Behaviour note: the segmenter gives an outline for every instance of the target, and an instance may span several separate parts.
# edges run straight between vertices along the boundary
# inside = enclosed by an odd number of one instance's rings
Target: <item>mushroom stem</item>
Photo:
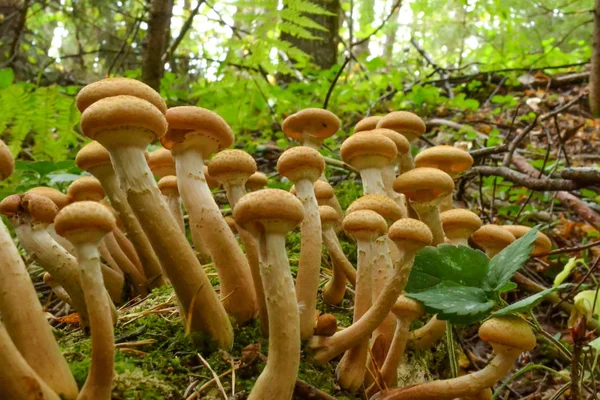
[[[411,318],[405,318],[397,317],[396,326],[392,342],[380,372],[387,387],[393,387],[397,386],[397,381],[398,369],[402,361],[407,342],[409,335],[409,330],[411,322]]]
[[[123,272],[116,261],[115,260],[108,249],[104,240],[100,243],[99,247],[99,251],[101,255],[101,256],[111,269],[112,269],[122,275],[123,275]]]
[[[125,235],[121,229],[117,227],[112,233],[117,243],[122,250],[130,261],[135,267],[139,272],[141,276],[145,279],[145,275],[141,261],[139,257],[135,248],[130,240]]]
[[[148,293],[148,289],[146,285],[146,279],[135,266],[119,245],[115,237],[114,231],[105,236],[103,242],[120,268],[131,280],[135,289],[135,293],[142,296],[146,296]]]
[[[433,246],[437,246],[439,244],[445,243],[445,237],[443,228],[440,217],[439,206],[435,203],[413,203],[411,205],[418,215],[420,220],[426,224],[430,229],[433,236]]]
[[[361,180],[362,180],[363,190],[364,194],[376,194],[387,195],[382,177],[382,173],[380,169],[376,168],[365,168],[360,170]]]
[[[453,194],[451,193],[446,196],[442,198],[439,208],[441,212],[453,209]]]
[[[323,230],[322,236],[324,244],[325,244],[334,264],[334,268],[337,267],[341,269],[351,285],[354,287],[356,286],[356,271],[352,264],[348,260],[342,249],[337,236],[332,228]]]
[[[457,238],[449,239],[451,244],[455,246],[459,246],[459,245],[467,247],[469,247],[468,238],[462,237],[461,238]]]
[[[393,186],[394,182],[396,178],[395,167],[397,160],[393,160],[381,170],[382,179],[385,189],[386,195],[395,201],[401,209],[401,213],[405,219],[408,215],[405,203],[402,195],[394,191]]]
[[[326,304],[333,305],[338,305],[342,301],[345,294],[347,278],[339,262],[331,256],[331,252],[327,251],[330,255],[332,266],[332,278],[323,286],[322,291],[323,300]]]
[[[424,349],[429,348],[438,340],[444,335],[447,326],[446,321],[439,320],[436,316],[433,316],[425,325],[412,332],[409,336],[412,341],[414,348],[419,349]]]
[[[177,192],[171,189],[164,197],[166,202],[169,209],[180,227],[181,231],[185,233],[185,228],[183,212],[181,204],[181,200]]]
[[[71,300],[68,294],[63,287],[58,284],[50,274],[46,272],[43,277],[44,282],[50,287],[54,295],[65,303],[71,305]]]
[[[398,165],[399,173],[400,175],[405,173],[415,168],[414,160],[410,152],[405,154],[400,154]]]

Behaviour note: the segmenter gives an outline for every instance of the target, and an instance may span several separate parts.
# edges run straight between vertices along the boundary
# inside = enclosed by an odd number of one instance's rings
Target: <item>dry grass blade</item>
[[[197,355],[201,361],[209,370],[213,376],[214,379],[225,400],[229,399],[228,398],[228,397],[225,390],[219,377],[206,360],[198,353]],[[230,372],[234,371],[233,370],[233,369],[229,371]]]

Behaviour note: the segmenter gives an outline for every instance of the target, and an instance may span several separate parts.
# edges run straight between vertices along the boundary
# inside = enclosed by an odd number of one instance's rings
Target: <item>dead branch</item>
[[[560,179],[534,178],[527,174],[521,173],[504,166],[492,167],[494,166],[475,166],[469,172],[469,174],[480,174],[484,176],[498,176],[516,184],[536,191],[554,191],[575,190],[583,186],[585,186],[575,181],[564,179]],[[600,184],[600,181],[595,182]]]

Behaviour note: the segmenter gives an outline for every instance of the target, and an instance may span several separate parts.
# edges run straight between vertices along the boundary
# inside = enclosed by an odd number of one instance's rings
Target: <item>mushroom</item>
[[[299,312],[295,297],[294,284],[291,274],[285,246],[285,235],[302,222],[304,211],[301,202],[288,192],[276,189],[264,189],[245,195],[234,208],[233,215],[238,225],[254,234],[259,244],[260,252],[260,267],[267,305],[269,320],[282,322],[269,324],[269,351],[266,366],[257,380],[249,396],[249,400],[277,399],[291,400],[300,363],[300,347]]]
[[[148,238],[144,232],[141,225],[127,201],[126,195],[120,186],[118,179],[111,163],[109,152],[98,142],[94,141],[81,148],[76,157],[76,163],[78,167],[88,172],[98,179],[116,212],[136,250],[141,262],[147,281],[147,285],[151,288],[161,287],[165,283],[160,262]]]
[[[249,177],[247,181],[245,186],[248,191],[252,192],[257,191],[264,188],[268,184],[268,180],[267,176],[263,173],[259,171],[257,171]]]
[[[426,127],[422,119],[415,114],[404,111],[395,111],[397,112],[392,112],[383,117],[377,124],[377,128],[384,128],[393,130],[404,136],[410,143],[414,141],[425,133]],[[408,172],[414,168],[414,163],[410,151],[405,156],[401,156],[399,166],[399,171],[402,173]]]
[[[257,168],[255,160],[246,152],[239,150],[225,150],[216,154],[209,163],[208,170],[211,176],[225,188],[230,206],[234,209],[241,198],[246,194],[245,185],[249,177],[255,173]],[[258,244],[253,236],[247,231],[241,228],[237,228],[233,219],[233,228],[239,234],[246,251],[246,256],[249,264],[257,300],[259,316],[261,323],[261,330],[264,337],[267,337],[269,331],[268,324],[268,316],[263,286],[260,274],[258,248]]]
[[[74,399],[77,395],[78,389],[67,363],[62,356],[53,334],[52,329],[48,323],[28,272],[22,258],[1,218],[0,221],[0,312],[2,319],[0,326],[0,372],[0,392],[16,395],[27,386],[22,377],[36,374],[57,393],[68,399]],[[14,161],[8,147],[0,139],[0,180],[4,180],[12,174],[14,167]],[[1,377],[9,374],[8,382]],[[13,196],[13,200],[20,200]],[[15,361],[17,355],[20,360]],[[20,387],[14,389],[13,385]]]
[[[153,174],[159,179],[161,179],[167,176],[176,176],[176,168],[174,159],[172,154],[170,150],[165,148],[160,148],[148,153],[148,165]]]
[[[158,187],[161,192],[165,198],[168,206],[171,212],[175,219],[178,223],[181,231],[185,233],[185,226],[180,197],[177,185],[177,180],[176,176],[172,175],[168,175],[161,178],[158,182]]]
[[[460,245],[468,247],[469,246],[468,241],[472,234],[482,226],[482,221],[476,214],[468,210],[462,209],[453,209],[440,213],[440,217],[445,235],[450,241],[450,243],[456,246]]]
[[[392,160],[396,159],[397,155],[396,146],[392,140],[382,135],[377,134],[373,134],[369,131],[362,131],[351,136],[342,143],[340,154],[343,161],[360,171],[364,194],[377,194],[386,195],[384,184],[382,178],[382,169]]]
[[[471,168],[473,161],[472,156],[464,150],[456,147],[445,145],[439,145],[427,149],[418,154],[414,160],[416,167],[427,167],[440,169],[448,174],[454,179],[460,174]],[[451,194],[442,200],[440,207],[441,211],[451,210],[453,207]]]
[[[332,113],[326,110],[317,108],[307,108],[287,117],[282,124],[282,131],[290,138],[300,141],[302,145],[318,150],[323,140],[334,135],[338,131],[340,124],[339,119]]]
[[[474,396],[480,392],[492,386],[506,375],[513,367],[515,362],[523,352],[533,350],[536,345],[536,339],[528,323],[519,317],[508,316],[491,318],[483,323],[479,330],[479,335],[482,340],[490,343],[496,355],[485,368],[476,372],[459,377],[446,380],[438,380],[409,387],[391,390],[372,397],[373,400],[449,400],[465,396]]]
[[[315,335],[324,336],[331,336],[337,332],[337,321],[334,315],[330,314],[322,314],[317,318],[317,322],[315,328]]]
[[[163,135],[167,128],[166,120],[160,110],[144,99],[131,96],[115,96],[101,99],[87,108],[82,115],[81,126],[85,135],[99,142],[109,151],[112,163],[128,202],[150,241],[164,269],[174,288],[180,304],[185,312],[184,316],[191,331],[209,333],[219,344],[221,348],[230,349],[233,339],[233,329],[226,313],[193,251],[168,208],[160,192],[147,164],[144,150],[150,142]],[[145,84],[137,83],[151,90]]]
[[[316,199],[319,206],[330,206],[339,214],[340,220],[344,217],[344,213],[332,187],[327,181],[319,179],[315,182],[314,186],[314,190]]]
[[[370,116],[364,118],[358,122],[355,126],[354,133],[376,129],[378,122],[384,117],[382,116]]]
[[[56,217],[55,226],[57,233],[69,240],[75,246],[79,267],[81,286],[83,290],[88,310],[90,321],[92,347],[90,371],[77,399],[111,400],[115,345],[109,300],[105,293],[100,265],[98,247],[104,236],[116,228],[116,220],[112,213],[99,203],[91,201],[82,201],[71,204],[60,211]]]
[[[64,194],[60,191],[54,188],[41,186],[30,189],[26,192],[46,197],[53,201],[58,208],[60,210],[69,204],[70,200],[68,196]],[[51,237],[65,249],[70,253],[74,255],[74,249],[70,242],[63,238],[55,232],[53,223],[49,224],[47,229]]]
[[[62,301],[67,304],[71,305],[71,300],[68,294],[60,284],[46,271],[43,276],[43,280],[46,285],[51,289],[53,294]]]
[[[375,241],[384,236],[387,230],[387,225],[383,217],[371,210],[359,210],[347,214],[343,221],[343,228],[345,232],[356,240],[358,253],[353,322],[356,323],[369,309],[373,300],[373,266],[380,255],[376,249]],[[337,367],[336,372],[338,382],[341,387],[350,391],[357,391],[363,384],[369,349],[369,334],[346,352]]]
[[[548,236],[543,233],[544,232],[537,231],[537,237],[534,243],[534,248],[531,253],[531,256],[534,257],[550,252],[552,249],[552,243]],[[532,229],[528,226],[518,225],[503,225],[502,228],[508,231],[514,235],[516,239],[519,239]]]
[[[398,247],[403,249],[402,258],[395,263],[394,271],[387,284],[368,311],[354,324],[330,337],[313,337],[309,342],[309,346],[314,352],[314,358],[316,362],[321,363],[327,362],[341,353],[359,343],[370,335],[388,315],[405,286],[417,252],[422,248],[431,244],[432,240],[432,235],[428,227],[420,221],[408,218],[404,218],[395,222],[389,230],[388,235]]]
[[[301,227],[301,250],[296,283],[296,292],[298,304],[300,311],[300,329],[302,341],[308,339],[314,334],[315,319],[314,315],[316,310],[318,289],[320,273],[322,242],[322,230],[319,212],[314,190],[314,182],[318,180],[324,169],[325,163],[319,152],[309,147],[300,146],[291,148],[282,153],[277,162],[277,169],[280,175],[287,178],[294,183],[296,190],[296,195],[303,205],[304,209],[304,217]]]
[[[211,256],[220,279],[220,290],[222,302],[228,313],[235,318],[238,323],[244,324],[252,320],[256,312],[257,304],[249,264],[236,239],[223,217],[220,210],[211,193],[204,174],[204,160],[209,158],[211,154],[232,144],[234,136],[231,129],[221,117],[210,111],[199,107],[183,106],[168,109],[166,116],[170,128],[161,140],[165,147],[171,149],[176,164],[178,187],[185,207],[188,213],[192,238],[196,247],[198,239],[205,244]]]
[[[490,259],[502,250],[516,240],[515,236],[512,233],[498,225],[493,224],[489,224],[481,227],[471,235],[471,241],[483,250]]]
[[[416,168],[405,173],[397,177],[394,183],[394,190],[404,194],[419,217],[430,229],[433,235],[433,245],[435,246],[445,242],[444,237],[444,233],[439,214],[439,202],[454,189],[454,182],[448,174],[438,169],[430,168]]]

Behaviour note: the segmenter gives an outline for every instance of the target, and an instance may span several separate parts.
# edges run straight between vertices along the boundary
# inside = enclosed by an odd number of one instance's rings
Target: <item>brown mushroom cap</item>
[[[29,190],[27,193],[37,194],[38,195],[47,197],[55,203],[59,210],[65,207],[70,202],[69,197],[58,190],[50,187],[37,187]]]
[[[424,203],[433,201],[444,197],[451,193],[454,188],[454,181],[448,174],[438,169],[430,168],[416,168],[406,172],[396,178],[393,187],[396,192],[402,193],[411,201],[418,203]]]
[[[411,148],[408,140],[402,135],[393,130],[384,128],[377,128],[372,130],[368,131],[369,132],[382,135],[388,138],[394,142],[396,146],[398,155],[405,154],[409,153]]]
[[[137,128],[149,137],[149,142],[158,137],[163,136],[167,128],[167,123],[164,115],[157,108],[147,101],[133,96],[121,95],[119,96],[103,98],[97,101],[86,108],[81,117],[81,128],[83,133],[88,137],[94,140],[99,132],[106,131],[110,131],[112,139],[121,142],[127,143],[131,137],[123,137],[123,127]]]
[[[357,240],[371,240],[385,234],[387,230],[387,225],[385,220],[382,216],[375,212],[370,210],[359,210],[347,215],[343,218],[342,226],[345,232]]]
[[[79,236],[77,235],[91,232],[97,232],[108,233],[112,231],[116,228],[116,220],[114,215],[104,206],[98,202],[86,201],[82,201],[69,205],[59,212],[54,221],[56,232],[63,237],[69,237],[69,241]]]
[[[530,351],[534,349],[536,345],[536,338],[529,324],[521,318],[512,316],[504,316],[489,319],[482,324],[479,330],[479,336],[482,340],[492,344],[498,344],[524,351]]]
[[[26,193],[21,200],[21,208],[30,214],[34,222],[40,222],[49,224],[53,222],[58,212],[58,207],[47,197],[42,196],[30,193]]]
[[[235,221],[233,217],[229,216],[223,217],[234,234],[237,234],[237,226]]]
[[[247,194],[240,199],[233,211],[233,216],[237,224],[246,229],[251,229],[257,226],[263,226],[269,231],[285,234],[293,229],[303,221],[304,217],[304,210],[301,202],[293,195],[286,191],[278,189],[263,189],[258,191],[252,192]]]
[[[456,147],[444,145],[440,145],[438,146],[430,147],[417,155],[414,160],[416,167],[427,167],[439,169],[451,175],[455,175],[470,169],[473,163],[473,158],[468,152]]]
[[[319,206],[319,210],[321,223],[324,230],[328,228],[328,227],[332,227],[339,223],[340,217],[336,210],[329,206]]]
[[[403,295],[401,295],[396,302],[392,310],[395,315],[413,320],[417,319],[423,316],[425,313],[424,307],[421,303],[414,300]]]
[[[534,243],[534,248],[531,254],[533,256],[535,256],[549,252],[552,250],[552,243],[548,236],[542,232],[538,230],[537,233],[537,237]],[[504,225],[501,227],[507,230],[514,235],[516,239],[519,239],[532,229],[528,226],[518,225]]]
[[[176,176],[170,175],[166,176],[165,176],[158,181],[158,187],[162,194],[166,195],[170,192],[174,192],[178,194],[179,193],[178,191],[177,180]]]
[[[234,149],[232,150],[225,150],[216,154],[208,164],[208,171],[210,176],[222,184],[229,182],[235,182],[243,185],[250,176],[256,172],[257,168],[256,162],[252,156],[246,152],[241,150]]]
[[[77,179],[70,184],[67,190],[67,195],[71,202],[84,201],[100,201],[105,197],[105,193],[99,180],[94,177],[84,176]]]
[[[452,209],[441,213],[440,217],[446,237],[451,239],[460,238],[468,238],[477,230],[482,226],[482,220],[474,213],[465,209]]]
[[[160,178],[171,175],[176,176],[176,168],[174,160],[171,151],[167,149],[163,148],[159,148],[149,153],[148,154],[148,165],[154,175]]]
[[[104,79],[88,85],[81,89],[76,98],[76,106],[82,114],[90,105],[101,99],[121,95],[128,95],[140,98],[152,104],[164,115],[167,110],[165,102],[157,92],[143,82],[128,78],[117,77]]]
[[[47,272],[45,272],[43,276],[43,280],[45,284],[51,288],[56,288],[54,287],[60,286],[54,277]]]
[[[304,134],[321,139],[329,138],[339,130],[340,122],[336,115],[326,110],[317,108],[307,108],[289,116],[285,119],[282,125],[282,129],[286,136],[296,140],[302,140]]]
[[[402,211],[397,203],[392,199],[387,196],[376,194],[368,194],[357,199],[347,208],[347,214],[349,214],[359,210],[369,210],[374,211],[383,217],[389,225],[402,217]]]
[[[14,159],[7,145],[0,139],[0,181],[7,179],[14,171],[15,164]]]
[[[169,125],[169,129],[161,141],[165,148],[170,149],[177,143],[182,143],[188,138],[193,138],[200,141],[201,146],[204,158],[208,158],[213,153],[228,147],[234,142],[234,136],[233,132],[225,120],[215,113],[209,110],[203,108],[191,106],[180,106],[167,109],[166,117]]]
[[[340,154],[343,161],[359,170],[369,168],[382,168],[397,157],[397,151],[395,143],[390,139],[382,135],[377,134],[373,134],[369,131],[362,131],[351,136],[343,142],[340,150]]]
[[[250,191],[255,191],[259,190],[263,188],[268,184],[268,180],[267,176],[263,173],[259,171],[257,171],[249,177],[246,183],[246,188]]]
[[[488,247],[502,248],[507,246],[516,240],[515,236],[507,230],[498,225],[493,224],[489,224],[481,227],[471,235],[471,240],[479,247],[485,249]]]
[[[334,315],[330,314],[323,314],[318,317],[316,325],[314,330],[314,334],[318,336],[328,336],[326,337],[333,336],[337,331],[337,321]]]
[[[403,218],[398,220],[389,228],[388,237],[394,242],[403,246],[414,246],[419,248],[431,245],[433,240],[433,236],[427,225],[418,220],[410,218]]]
[[[294,182],[303,179],[307,179],[313,182],[319,179],[325,168],[325,163],[323,158],[319,152],[311,148],[304,146],[299,146],[288,149],[281,154],[277,162],[277,169],[280,175],[285,177]]]
[[[323,180],[319,179],[320,180],[315,181],[314,187],[315,195],[317,201],[322,200],[328,200],[334,198],[334,191],[331,185],[327,182]]]
[[[377,125],[377,128],[385,128],[393,130],[405,136],[408,141],[411,142],[425,133],[426,129],[424,121],[414,113],[403,111],[396,111],[388,114],[381,119]]]
[[[357,123],[355,127],[354,132],[355,133],[363,131],[367,131],[375,129],[377,127],[377,123],[384,117],[382,116],[370,116],[361,120]]]
[[[203,170],[206,182],[209,187],[210,190],[212,190],[219,187],[219,182],[211,176],[206,165],[203,165]]]
[[[110,155],[108,151],[100,143],[93,141],[86,145],[77,153],[75,161],[77,166],[81,169],[87,171],[92,168],[103,165],[111,164]]]
[[[22,211],[21,207],[21,203],[22,195],[18,194],[14,194],[6,197],[0,202],[0,214],[4,215],[8,217],[13,217]]]

